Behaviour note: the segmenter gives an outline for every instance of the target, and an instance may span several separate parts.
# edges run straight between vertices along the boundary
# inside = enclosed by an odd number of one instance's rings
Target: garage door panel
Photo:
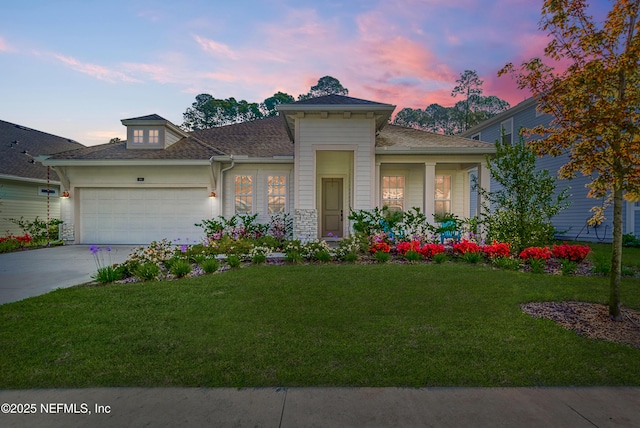
[[[155,240],[168,239],[174,241],[178,239],[199,239],[202,235],[202,229],[193,225],[211,216],[211,204],[205,188],[189,188],[181,189],[169,188],[147,189],[114,189],[86,188],[80,190],[80,242],[88,244],[147,244]]]

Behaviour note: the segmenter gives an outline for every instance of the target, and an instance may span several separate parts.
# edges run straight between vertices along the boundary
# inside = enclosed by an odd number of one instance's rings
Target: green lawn
[[[495,270],[485,267],[450,263],[441,265],[429,264],[257,266],[185,280],[62,289],[39,297],[0,306],[0,388],[94,387],[99,386],[206,386],[210,387],[291,386],[516,386],[583,385],[640,385],[640,348],[587,339],[543,319],[534,319],[520,312],[521,302],[575,300],[604,303],[608,295],[607,277],[568,277]],[[640,278],[624,278],[621,297],[626,307],[640,309]]]

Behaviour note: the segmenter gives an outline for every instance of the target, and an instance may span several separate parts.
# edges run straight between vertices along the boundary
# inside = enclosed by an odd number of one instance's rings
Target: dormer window
[[[149,144],[158,144],[159,142],[159,130],[149,130]]]
[[[133,131],[133,143],[136,144],[143,144],[144,142],[144,131],[140,129],[137,129]]]

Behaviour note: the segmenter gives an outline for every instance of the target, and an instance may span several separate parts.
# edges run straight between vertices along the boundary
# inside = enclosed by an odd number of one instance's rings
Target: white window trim
[[[256,206],[255,201],[256,203],[255,187],[256,183],[255,179],[255,175],[251,174],[235,174],[234,177],[232,185],[233,185],[233,214],[239,214],[236,210],[236,198],[239,196],[251,196],[251,208],[250,212],[240,214],[254,214],[256,210]],[[251,186],[251,193],[245,194],[240,194],[236,193],[236,179],[239,177],[250,177],[252,185]]]
[[[160,143],[160,131],[157,129],[150,129],[147,134],[148,136],[148,143],[152,145],[156,145]],[[155,138],[158,140],[154,142],[152,140],[152,132],[154,132],[156,133]]]
[[[282,185],[284,188],[284,212],[281,214],[285,214],[289,212],[288,207],[289,200],[288,196],[289,190],[289,182],[287,174],[283,173],[275,173],[271,174],[267,174],[266,178],[265,193],[265,211],[267,215],[271,215],[269,211],[269,177],[284,177],[284,184]]]
[[[434,197],[434,210],[438,202],[449,202],[449,209],[447,213],[451,213],[453,210],[453,200],[452,196],[453,190],[453,176],[449,174],[437,174],[435,178]],[[449,198],[437,198],[437,190],[436,192],[438,179],[438,178],[442,177],[449,177]]]
[[[500,123],[500,137],[502,134],[502,129],[504,129],[504,131],[505,135],[509,135],[510,140],[508,144],[513,144],[513,118],[510,118]]]
[[[380,180],[380,201],[382,206],[385,206],[385,202],[390,200],[384,198],[384,177],[402,177],[404,182],[403,189],[403,199],[395,199],[395,201],[402,201],[402,211],[405,211],[407,203],[407,174],[398,172],[399,173],[390,172],[381,175]]]
[[[134,129],[133,132],[133,144],[140,145],[145,143],[145,133],[143,129]],[[140,138],[140,141],[137,141],[138,138]],[[135,135],[139,133],[141,134],[139,135]]]

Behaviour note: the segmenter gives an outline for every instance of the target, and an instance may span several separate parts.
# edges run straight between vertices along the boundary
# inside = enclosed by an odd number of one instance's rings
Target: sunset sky
[[[217,98],[236,98],[258,103],[280,90],[296,97],[306,92],[324,75],[336,77],[349,91],[349,96],[398,105],[396,112],[405,107],[423,108],[434,102],[448,107],[459,100],[450,96],[456,80],[465,69],[475,69],[484,81],[484,95],[496,95],[515,105],[529,96],[518,89],[510,77],[497,78],[496,73],[506,62],[518,63],[542,53],[548,37],[538,29],[542,0],[315,0],[266,0],[262,1],[228,0],[109,0],[25,0],[17,1],[1,0],[2,25],[0,31],[0,119],[72,139],[87,145],[105,143],[114,137],[126,137],[122,119],[156,113],[178,125],[197,94],[208,93]],[[591,0],[592,10],[597,16],[610,8],[610,0]]]

